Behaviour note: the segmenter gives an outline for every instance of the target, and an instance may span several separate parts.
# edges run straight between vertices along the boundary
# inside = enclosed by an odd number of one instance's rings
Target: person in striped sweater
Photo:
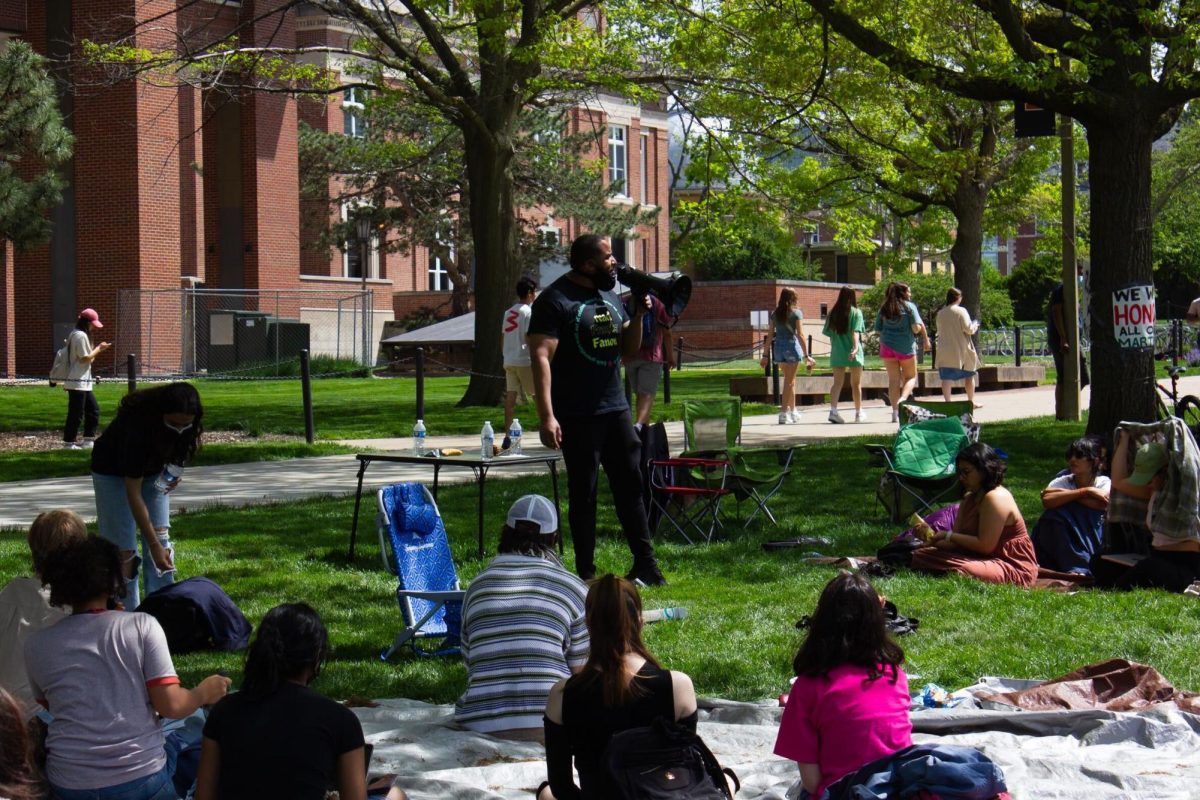
[[[542,718],[550,688],[560,679],[568,677],[584,665],[590,646],[585,620],[586,584],[560,562],[555,549],[558,539],[558,517],[552,502],[539,495],[525,495],[512,504],[502,532],[496,558],[477,575],[466,592],[462,614],[462,647],[468,674],[468,687],[456,703],[455,720],[464,728],[507,738],[541,741],[544,731]]]

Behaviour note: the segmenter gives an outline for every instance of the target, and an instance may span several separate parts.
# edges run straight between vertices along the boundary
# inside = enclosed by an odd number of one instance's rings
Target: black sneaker
[[[624,577],[628,580],[642,586],[667,586],[667,581],[656,563],[651,562],[650,564],[640,566],[635,564],[634,568]]]

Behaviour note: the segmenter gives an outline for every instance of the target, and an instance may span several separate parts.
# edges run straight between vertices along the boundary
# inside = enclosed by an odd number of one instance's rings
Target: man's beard
[[[615,286],[617,281],[615,271],[611,271],[606,268],[602,268],[592,275],[593,283],[597,289],[604,291],[612,290]]]

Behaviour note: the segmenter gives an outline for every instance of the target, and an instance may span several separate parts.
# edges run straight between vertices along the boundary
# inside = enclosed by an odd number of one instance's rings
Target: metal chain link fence
[[[300,351],[307,349],[314,360],[327,359],[341,365],[374,366],[383,320],[375,318],[372,291],[356,291],[181,289],[128,289],[119,291],[114,341],[117,374],[125,373],[125,354],[136,354],[139,372],[145,375],[198,376],[281,374],[294,367]]]

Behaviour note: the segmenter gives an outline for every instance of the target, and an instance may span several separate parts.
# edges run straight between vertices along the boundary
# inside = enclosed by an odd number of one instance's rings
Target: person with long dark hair
[[[40,800],[43,796],[38,778],[23,708],[4,688],[0,686],[0,798],[7,800]]]
[[[64,445],[70,449],[91,448],[99,425],[100,413],[99,406],[94,394],[93,361],[111,346],[109,342],[101,342],[93,348],[90,335],[103,328],[97,312],[90,308],[86,308],[80,313],[75,326],[65,343],[68,359],[68,373],[62,385],[68,396],[68,409],[64,429]],[[76,444],[81,422],[83,423],[83,445]]]
[[[767,366],[769,352],[779,366],[783,379],[780,408],[778,419],[779,424],[796,423],[801,419],[795,408],[795,380],[800,361],[803,359],[810,369],[815,363],[806,349],[802,327],[803,316],[798,307],[798,298],[796,292],[788,287],[781,290],[777,306],[772,315],[772,324],[769,329],[762,359],[763,366]]]
[[[328,633],[317,612],[305,603],[280,604],[266,613],[248,652],[241,691],[231,694],[212,709],[204,728],[196,800],[234,800],[274,796],[300,800],[323,800],[329,791],[336,791],[342,800],[366,800],[366,764],[361,724],[350,709],[313,691],[309,686],[318,677],[329,648]]]
[[[848,370],[852,397],[855,410],[854,422],[863,422],[867,419],[862,409],[861,376],[865,361],[862,337],[865,332],[865,322],[861,311],[857,306],[857,294],[850,286],[842,286],[834,306],[828,313],[822,333],[829,338],[831,350],[830,363],[833,374],[833,383],[830,395],[830,405],[829,422],[834,423],[844,423],[838,411],[838,404]]]
[[[660,717],[695,732],[697,717],[696,697],[691,679],[682,672],[664,670],[642,641],[642,602],[634,584],[610,574],[595,580],[588,591],[585,616],[590,638],[590,654],[579,673],[553,685],[545,710],[545,733],[548,780],[537,789],[537,800],[608,800],[619,795],[601,759],[614,733],[651,724]],[[579,775],[579,786],[575,784],[572,773],[572,760]]]
[[[964,492],[952,529],[936,532],[932,545],[913,551],[912,568],[935,572],[955,572],[990,583],[1010,583],[1029,588],[1037,580],[1038,566],[1033,546],[1020,510],[1011,494],[1002,484],[1007,464],[994,449],[984,443],[975,443],[960,451],[956,458],[959,479]]]
[[[165,733],[158,718],[183,719],[226,696],[230,680],[222,675],[211,675],[191,690],[183,688],[174,668],[163,628],[152,615],[115,610],[125,590],[121,556],[115,544],[98,537],[90,537],[50,553],[42,575],[50,587],[50,603],[70,607],[72,615],[32,635],[25,644],[25,660],[31,688],[39,701],[54,716],[48,725],[46,769],[54,800],[174,800],[177,796],[175,782],[179,754],[192,743],[187,730]],[[191,783],[190,774],[181,781]]]
[[[140,602],[136,554],[137,541],[140,537],[147,593],[174,582],[175,571],[174,554],[169,535],[169,493],[178,482],[178,474],[164,475],[165,467],[187,465],[199,447],[203,431],[203,409],[198,391],[191,384],[180,382],[134,391],[122,398],[117,414],[96,442],[91,462],[99,534],[121,548],[127,582],[127,605],[132,611]],[[161,486],[160,476],[169,480]]]
[[[915,352],[917,337],[922,339],[925,350],[929,350],[929,340],[917,306],[911,300],[911,290],[907,284],[895,282],[888,286],[884,302],[875,319],[874,328],[879,334],[880,352],[889,380],[889,402],[892,408],[892,423],[899,421],[899,405],[908,399],[916,385],[917,371]]]
[[[864,576],[843,572],[827,583],[811,616],[806,637],[792,662],[795,676],[780,725],[774,753],[799,763],[801,784],[808,797],[817,798],[834,782],[868,763],[912,745],[907,677],[902,668],[904,653],[890,638],[885,626],[883,600]]]

